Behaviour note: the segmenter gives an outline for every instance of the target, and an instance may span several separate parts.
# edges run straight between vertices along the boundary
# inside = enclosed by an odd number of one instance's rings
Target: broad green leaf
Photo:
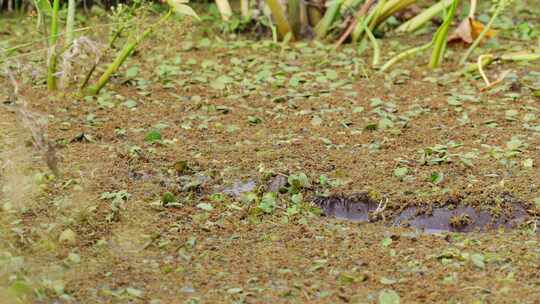
[[[52,11],[51,2],[48,0],[34,0],[34,4],[37,10],[41,12],[41,13],[45,15],[50,16]]]
[[[182,15],[190,16],[196,18],[194,19],[200,20],[199,15],[198,17],[197,13],[189,6],[185,4],[189,2],[186,0],[167,0],[167,4],[173,9],[175,13]]]

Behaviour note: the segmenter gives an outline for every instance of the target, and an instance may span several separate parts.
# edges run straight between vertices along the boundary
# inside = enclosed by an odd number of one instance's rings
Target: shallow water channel
[[[505,213],[495,215],[487,210],[482,210],[468,206],[455,206],[433,207],[428,209],[411,206],[394,213],[388,218],[378,215],[387,214],[389,212],[379,212],[381,207],[379,204],[362,196],[353,198],[335,197],[324,198],[320,197],[315,200],[316,204],[321,207],[326,216],[354,221],[363,222],[382,220],[390,226],[403,227],[410,227],[420,229],[428,233],[453,232],[484,232],[501,228],[508,229],[515,229],[528,220],[528,215],[525,208],[520,203],[507,203],[501,208]]]

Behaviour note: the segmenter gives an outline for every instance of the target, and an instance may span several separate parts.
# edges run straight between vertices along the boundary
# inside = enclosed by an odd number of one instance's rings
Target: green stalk
[[[299,1],[299,9],[300,29],[300,33],[304,33],[302,32],[309,27],[309,19],[307,7],[306,3],[303,1]]]
[[[282,7],[278,0],[266,0],[266,2],[270,9],[275,23],[278,31],[281,37],[282,38],[286,37],[288,33],[292,33],[291,28],[286,18]]]
[[[307,12],[309,23],[312,27],[314,27],[319,23],[322,18],[322,15],[320,10],[316,7],[312,5],[307,5]]]
[[[66,34],[65,47],[68,47],[73,43],[74,39],[74,24],[75,18],[76,4],[75,0],[68,0],[68,10],[66,24]]]
[[[294,34],[294,36],[299,37],[301,31],[301,27],[300,10],[301,0],[289,0],[287,3],[287,11],[290,25]]]
[[[513,53],[503,54],[500,58],[504,61],[533,61],[540,60],[540,53],[527,53],[519,52],[517,53]]]
[[[457,74],[466,74],[476,72],[478,71],[478,63],[470,63],[459,71]],[[480,65],[482,68],[487,66],[496,61],[496,57],[492,56],[486,56],[488,57],[483,57],[481,60]]]
[[[355,28],[352,33],[351,37],[353,42],[358,42],[359,38],[363,35],[364,31],[365,28],[363,24],[370,21],[369,17],[371,16],[367,16],[367,18],[364,14],[364,16],[357,17],[358,19],[358,21]]]
[[[421,27],[452,4],[453,0],[445,0],[440,2],[439,2],[432,6],[424,10],[419,14],[401,25],[395,31],[402,32],[406,32],[410,33],[415,31]]]
[[[499,4],[496,9],[488,23],[480,34],[474,41],[463,56],[460,61],[460,65],[464,65],[472,53],[478,46],[479,44],[484,38],[491,28],[495,20],[501,12],[503,10],[504,6]]]
[[[110,78],[118,69],[127,58],[131,55],[134,50],[138,45],[142,39],[138,39],[127,43],[124,47],[119,53],[116,58],[113,62],[101,76],[96,84],[96,85],[89,87],[88,92],[92,95],[97,95],[102,88],[106,85]],[[143,33],[143,37],[145,36]]]
[[[491,56],[484,56],[481,59],[480,66],[483,68],[487,66],[496,61],[502,60],[503,61],[524,61],[526,62],[540,60],[540,53],[526,53],[519,52],[515,53],[510,53],[504,54],[499,57]],[[478,71],[479,63],[469,63],[459,71],[458,70],[457,74],[464,74],[473,73]]]
[[[447,39],[450,26],[455,15],[458,3],[458,0],[453,0],[452,4],[449,11],[446,16],[444,21],[437,32],[434,38],[434,46],[429,64],[429,67],[433,69],[438,68],[443,59],[447,44]]]
[[[351,35],[353,42],[357,42],[361,40],[362,40],[364,33],[365,28],[363,24],[364,22],[367,24],[371,24],[371,22],[376,15],[378,10],[380,13],[381,3],[382,2],[379,2],[372,13],[366,16],[367,12],[368,10],[369,12],[369,8],[368,6],[365,12],[359,12],[360,16],[357,15],[357,20],[358,20],[354,30],[353,31],[352,35]],[[384,2],[387,0],[381,0]],[[372,5],[368,3],[368,5],[370,5],[371,6]]]
[[[249,6],[249,0],[240,0],[241,10],[241,14],[243,19],[249,19],[250,15]]]
[[[366,34],[372,45],[373,51],[373,57],[372,64],[374,67],[378,65],[379,65],[380,59],[380,47],[378,42],[373,34],[365,22],[363,22]]]
[[[320,22],[316,25],[315,30],[317,40],[318,39],[323,39],[326,35],[328,31],[338,15],[340,10],[340,8],[343,2],[343,0],[335,0],[332,5],[333,6],[329,6]]]
[[[349,10],[352,10],[359,6],[365,0],[345,0],[342,5],[340,9],[340,13],[343,15],[344,14]]]
[[[59,4],[59,0],[54,0],[52,13],[50,33],[49,40],[49,46],[50,52],[49,57],[47,77],[47,85],[49,90],[55,90],[57,86],[56,83],[56,69],[57,63],[56,46],[58,38],[58,20]]]
[[[403,9],[412,4],[418,0],[389,0],[387,3],[386,0],[381,0],[377,5],[373,13],[372,13],[366,18],[368,21],[370,30],[373,31],[381,24],[398,11]],[[364,32],[364,27],[358,23],[352,35],[354,42],[358,41],[362,39]]]
[[[418,1],[419,0],[390,0],[385,4],[379,17],[376,21],[376,23],[372,30],[376,29],[379,25],[385,21],[391,16],[395,14],[397,12],[409,6]]]
[[[173,11],[172,9],[157,22],[149,28],[143,32],[141,36],[126,43],[123,48],[118,54],[114,61],[110,64],[105,72],[101,76],[98,80],[96,84],[88,88],[88,93],[91,95],[97,95],[100,91],[107,83],[112,75],[116,72],[125,61],[133,52],[137,46],[151,34],[156,27],[157,27],[172,15]]]
[[[33,3],[37,13],[37,19],[36,28],[39,30],[40,26],[44,25],[43,20],[43,16],[52,13],[52,8],[50,3],[49,0],[33,0]],[[1,0],[0,3],[1,5]]]
[[[428,43],[424,45],[417,47],[412,48],[401,53],[397,55],[391,59],[381,67],[381,71],[383,72],[398,62],[404,59],[417,53],[421,52],[430,48],[433,46],[433,40]]]

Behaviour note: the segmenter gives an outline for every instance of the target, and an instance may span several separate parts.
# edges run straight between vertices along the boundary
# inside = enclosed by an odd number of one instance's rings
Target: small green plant
[[[68,47],[73,43],[74,39],[75,17],[76,9],[76,4],[75,0],[68,0],[68,8],[66,24],[65,43],[65,47]]]
[[[326,12],[321,20],[317,25],[315,29],[317,39],[321,39],[325,37],[330,28],[338,16],[340,11],[341,4],[345,1],[341,0],[334,0],[328,8]]]
[[[434,46],[430,63],[430,67],[434,68],[439,66],[439,65],[442,60],[446,46],[449,27],[454,16],[457,5],[458,0],[453,0],[451,8],[446,15],[443,23],[438,29],[434,35],[431,41],[423,45],[416,47],[412,48],[401,53],[392,58],[388,61],[381,67],[381,71],[385,71],[392,66],[398,62],[408,57],[412,56],[416,54],[424,51]]]
[[[113,62],[109,65],[105,71],[99,78],[95,84],[89,87],[87,92],[92,95],[97,95],[108,82],[111,77],[121,66],[140,44],[143,41],[151,35],[154,30],[160,26],[174,14],[186,15],[198,18],[197,14],[193,10],[192,8],[187,5],[188,1],[186,0],[166,0],[170,8],[167,13],[156,22],[148,27],[142,34],[132,33],[123,47],[118,53]]]
[[[420,28],[428,22],[437,15],[439,14],[453,4],[453,0],[445,0],[439,2],[428,8],[424,10],[420,13],[411,19],[406,22],[402,23],[396,30],[398,32],[405,32],[410,33],[414,32]]]
[[[433,69],[438,68],[443,59],[447,44],[448,38],[448,32],[456,11],[458,3],[458,0],[453,0],[453,1],[447,14],[443,24],[441,26],[434,37],[434,46],[429,64],[429,67]]]

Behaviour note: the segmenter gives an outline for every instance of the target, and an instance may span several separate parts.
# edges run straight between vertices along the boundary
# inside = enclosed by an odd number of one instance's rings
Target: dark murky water
[[[494,217],[491,212],[484,210],[479,210],[470,206],[444,207],[439,207],[426,210],[415,207],[409,207],[397,213],[393,213],[389,218],[383,218],[390,226],[411,227],[423,230],[428,233],[451,232],[460,232],[487,231],[500,228],[511,229],[517,228],[523,223],[528,220],[528,215],[524,207],[518,203],[507,203],[503,207],[505,213]],[[380,220],[382,216],[376,217],[378,204],[362,193],[352,198],[333,197],[329,198],[317,198],[314,202],[322,208],[326,216],[362,222],[366,222],[372,220]],[[381,215],[389,212],[385,211],[378,214]]]

